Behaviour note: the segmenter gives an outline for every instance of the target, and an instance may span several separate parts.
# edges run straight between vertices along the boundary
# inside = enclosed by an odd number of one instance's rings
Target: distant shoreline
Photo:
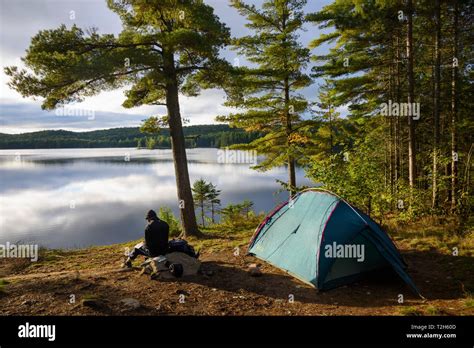
[[[127,147],[73,147],[51,148],[0,148],[0,151],[31,150],[86,150],[109,149],[114,149],[135,150],[142,150],[146,151],[161,150],[173,150],[170,148],[156,148],[152,149],[132,147]],[[223,149],[216,147],[187,147],[186,150],[212,149]]]
[[[0,133],[0,150],[38,149],[101,148],[136,148],[159,149],[171,149],[171,142],[169,129],[165,128],[158,134],[147,134],[141,133],[138,127],[124,127],[82,132],[77,132],[61,130],[48,130],[36,132],[14,134]],[[220,125],[206,125],[184,126],[183,130],[186,140],[186,148],[220,148],[236,144],[248,144],[262,135],[256,132],[248,132],[222,124]]]

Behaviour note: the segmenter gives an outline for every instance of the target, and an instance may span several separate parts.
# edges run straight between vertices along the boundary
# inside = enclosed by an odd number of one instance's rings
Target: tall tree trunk
[[[458,101],[457,91],[458,69],[457,64],[454,64],[454,59],[453,61],[451,91],[451,150],[452,154],[451,167],[451,210],[455,211],[457,204],[458,169],[457,154],[458,149],[457,142],[457,123]],[[454,58],[458,59],[458,14],[459,10],[457,1],[454,1],[454,9],[453,28],[454,32],[453,45],[453,54]]]
[[[395,158],[394,179],[397,184],[399,179],[402,176],[400,167],[401,167],[400,159],[401,155],[401,128],[400,117],[397,117],[394,123],[395,131],[395,141],[394,154]],[[400,36],[401,36],[400,32],[397,32],[396,41],[396,77],[395,81],[396,87],[396,99],[397,103],[401,103],[401,84],[400,77],[401,79],[400,62]],[[395,185],[396,192],[398,192],[397,187]]]
[[[434,118],[434,127],[433,158],[432,187],[432,208],[437,210],[439,201],[438,192],[438,160],[439,152],[440,130],[440,73],[441,55],[440,51],[441,35],[441,25],[440,4],[440,0],[435,0],[435,53],[434,76],[434,110],[433,114]]]
[[[204,217],[205,217],[204,208],[204,201],[202,201],[200,202],[201,214],[201,220],[203,228],[205,226],[205,222]]]
[[[329,113],[328,111],[329,118],[328,122],[329,122],[330,145],[330,147],[329,152],[331,156],[333,153],[334,141],[333,130],[333,126],[332,109],[332,103],[330,103],[329,106]]]
[[[414,102],[414,84],[413,61],[413,4],[412,0],[407,0],[407,32],[406,43],[407,63],[408,85],[408,102],[410,106]],[[416,174],[416,165],[415,130],[415,126],[413,118],[410,114],[408,117],[408,159],[409,181],[410,188],[412,193],[415,186]]]
[[[288,182],[289,186],[289,191],[291,197],[294,193],[295,195],[296,180],[295,165],[295,161],[290,151],[290,139],[292,131],[292,125],[291,118],[292,116],[290,112],[290,94],[289,79],[285,77],[284,85],[285,83],[285,94],[284,99],[285,97],[286,126],[286,130],[288,151],[288,161],[287,159],[289,180]]]
[[[214,212],[214,204],[211,200],[211,220],[213,224],[215,223]]]
[[[180,210],[180,216],[183,226],[183,236],[195,235],[199,235],[199,231],[197,225],[191,188],[190,183],[184,137],[180,112],[178,90],[178,86],[173,53],[163,50],[164,70],[168,72],[166,83],[166,102],[168,114],[172,149],[178,195]]]
[[[389,167],[389,178],[390,192],[393,197],[394,191],[394,150],[393,152],[395,142],[394,135],[394,127],[393,123],[394,123],[393,117],[389,117],[388,121],[389,133],[388,151],[389,151],[388,157],[389,157],[388,163]],[[392,69],[393,65],[391,64],[389,67],[389,98],[393,101],[394,92],[393,89],[393,73]],[[393,62],[393,48],[390,54]]]
[[[295,161],[292,155],[290,150],[291,146],[290,139],[292,132],[292,123],[290,109],[290,93],[289,78],[287,75],[284,80],[284,99],[285,105],[286,127],[287,142],[288,156],[287,160],[288,172],[288,178],[289,192],[290,198],[295,192],[296,182],[295,165]],[[290,15],[289,12],[284,11],[282,21],[282,29],[286,31],[287,21]],[[286,37],[284,36],[282,41],[284,46],[286,43]],[[288,69],[287,64],[285,61],[285,71],[289,70]],[[289,4],[286,4],[286,10],[288,10]]]

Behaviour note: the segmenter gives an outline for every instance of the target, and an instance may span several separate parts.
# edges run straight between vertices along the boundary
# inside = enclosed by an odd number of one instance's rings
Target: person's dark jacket
[[[166,254],[168,247],[169,230],[169,226],[166,222],[161,220],[157,218],[147,225],[145,232],[145,242],[146,246],[150,252],[151,256],[155,256],[162,255]]]

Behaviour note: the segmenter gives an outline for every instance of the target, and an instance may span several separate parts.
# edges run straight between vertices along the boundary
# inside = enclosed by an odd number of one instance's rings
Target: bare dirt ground
[[[230,241],[224,248],[208,247],[217,243],[223,246],[222,239],[203,244],[201,257],[203,274],[172,280],[151,280],[148,275],[141,275],[138,267],[130,271],[120,270],[124,247],[134,243],[67,251],[45,251],[38,262],[1,260],[0,268],[0,315],[322,315],[474,315],[474,309],[471,296],[465,285],[474,280],[473,257],[445,255],[434,250],[424,251],[409,248],[403,242],[398,244],[409,266],[409,272],[427,300],[416,297],[398,277],[389,271],[353,284],[325,292],[320,292],[252,256],[234,256],[235,245],[241,245],[243,251],[244,243]],[[252,263],[260,264],[263,275],[259,277],[250,276],[247,266]],[[138,300],[141,306],[131,309],[119,301],[131,298]],[[400,295],[403,295],[403,303],[399,303]]]

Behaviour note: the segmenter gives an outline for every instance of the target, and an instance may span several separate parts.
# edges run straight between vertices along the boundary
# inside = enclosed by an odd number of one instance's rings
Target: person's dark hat
[[[157,215],[155,211],[153,210],[149,210],[147,213],[145,218],[148,219],[158,218],[157,217]]]

